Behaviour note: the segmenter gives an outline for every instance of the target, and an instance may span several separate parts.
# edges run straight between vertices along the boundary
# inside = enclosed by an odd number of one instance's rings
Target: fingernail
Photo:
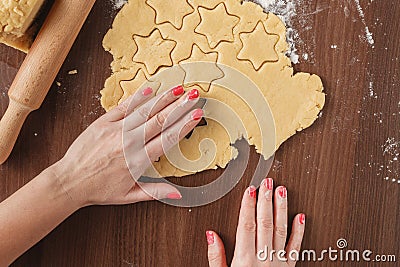
[[[204,113],[202,109],[199,109],[195,110],[192,114],[192,118],[194,121],[198,121],[199,120],[203,117]]]
[[[145,89],[142,91],[143,96],[147,96],[152,94],[153,93],[153,89],[149,87]]]
[[[182,199],[182,198],[181,194],[174,192],[173,193],[169,193],[167,196],[168,199],[174,199],[172,200]]]
[[[190,100],[194,100],[198,98],[199,96],[199,91],[196,89],[194,89],[190,91],[188,95],[188,99]]]
[[[305,224],[305,214],[300,214],[299,218],[299,222],[301,225]]]
[[[184,89],[183,86],[178,86],[172,89],[172,91],[174,96],[179,96],[183,94],[184,93]]]
[[[249,194],[251,198],[256,198],[256,187],[252,186],[250,186],[249,189]]]
[[[265,180],[264,184],[268,191],[269,189],[269,191],[273,190],[273,180],[272,178],[269,178],[265,179]]]
[[[287,190],[284,186],[280,186],[278,189],[278,193],[279,195],[282,199],[286,199],[287,195]]]
[[[210,245],[214,244],[214,235],[212,231],[206,231],[207,242],[209,246]]]

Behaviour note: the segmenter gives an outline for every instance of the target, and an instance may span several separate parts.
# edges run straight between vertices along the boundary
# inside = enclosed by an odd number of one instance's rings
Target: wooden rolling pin
[[[52,8],[15,78],[8,92],[9,98],[9,105],[5,113],[0,122],[0,164],[4,163],[9,156],[14,146],[26,117],[34,110],[38,109],[41,105],[62,65],[66,58],[75,40],[96,0],[56,0]]]

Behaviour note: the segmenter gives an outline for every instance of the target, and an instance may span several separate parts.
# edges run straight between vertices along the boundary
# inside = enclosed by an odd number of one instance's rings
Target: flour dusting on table
[[[390,180],[390,181],[399,183],[400,185],[400,179],[398,171],[399,169],[400,146],[400,141],[398,141],[393,137],[391,137],[387,139],[385,143],[382,147],[384,151],[383,150],[383,155],[387,160],[386,164],[385,164],[387,176],[385,178],[386,180]]]
[[[365,38],[370,45],[371,45],[373,49],[374,47],[375,42],[373,38],[373,34],[370,31],[368,26],[367,25],[365,18],[365,14],[361,6],[360,1],[361,0],[354,0],[354,1],[356,5],[357,10],[359,14],[361,21],[365,27]]]

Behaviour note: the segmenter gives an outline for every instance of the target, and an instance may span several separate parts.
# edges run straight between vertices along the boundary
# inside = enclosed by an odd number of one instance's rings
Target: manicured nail
[[[178,86],[174,88],[173,87],[172,91],[174,95],[175,96],[179,96],[183,94],[184,93],[184,89],[183,86]]]
[[[305,225],[305,214],[300,214],[299,217],[299,223],[303,225],[304,223]]]
[[[152,94],[153,93],[153,89],[149,87],[145,89],[142,91],[143,96],[147,96]]]
[[[256,195],[256,189],[257,191],[256,187],[252,186],[250,186],[249,189],[249,194],[251,198],[256,198],[257,193]]]
[[[173,193],[169,193],[167,196],[168,199],[179,200],[177,199],[182,199],[182,198],[181,194],[174,192]]]
[[[196,89],[194,89],[190,91],[188,95],[188,99],[190,100],[194,100],[198,98],[199,96],[199,91]]]
[[[195,110],[192,114],[192,118],[194,121],[198,121],[199,120],[203,117],[204,113],[202,109],[199,109]]]
[[[268,191],[269,189],[269,191],[273,190],[273,180],[272,178],[268,178],[263,181],[265,181],[264,184]]]
[[[214,235],[212,231],[206,231],[207,242],[209,246],[210,245],[214,244],[215,240],[214,239]]]
[[[287,195],[287,190],[284,186],[280,186],[278,189],[278,193],[279,195],[282,199],[286,199]]]

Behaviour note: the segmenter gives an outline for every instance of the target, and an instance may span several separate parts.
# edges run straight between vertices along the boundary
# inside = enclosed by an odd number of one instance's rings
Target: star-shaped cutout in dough
[[[211,84],[213,81],[223,78],[224,74],[220,68],[219,69],[216,63],[218,59],[218,53],[214,52],[206,53],[201,50],[198,45],[194,44],[192,48],[191,56],[187,59],[183,60],[178,64],[182,67],[186,74],[184,84],[186,85],[188,84],[199,83],[199,85],[204,91],[208,92]],[[214,64],[204,63],[201,62],[209,62]],[[187,64],[192,63],[194,64]]]
[[[185,75],[185,73],[183,69],[178,65],[173,65],[173,66],[159,72],[151,77],[150,79],[155,82],[158,82],[160,85],[157,92],[157,95],[177,86],[182,85],[184,81]]]
[[[264,63],[269,62],[275,62],[279,60],[275,47],[279,39],[279,36],[274,34],[269,34],[266,30],[264,24],[260,21],[252,32],[248,33],[240,33],[240,38],[243,44],[242,48],[237,56],[238,60],[247,60],[251,62],[256,71],[257,71],[262,67]]]
[[[186,0],[147,0],[146,3],[155,10],[156,14],[156,24],[161,24],[167,22],[171,23],[178,30],[182,28],[183,22],[184,17],[192,13],[193,13],[194,9],[190,6]]]
[[[147,78],[145,72],[141,69],[139,69],[134,76],[134,78],[130,80],[124,80],[120,81],[120,87],[121,87],[123,91],[123,95],[119,102],[121,103],[131,95],[137,92],[141,92],[143,89],[148,88],[152,88],[155,93],[159,88],[160,87],[160,83]],[[143,84],[143,81],[147,81],[145,82]]]
[[[195,32],[204,35],[207,39],[210,46],[213,49],[218,46],[219,43],[224,42],[233,42],[234,40],[233,29],[240,21],[239,17],[229,14],[224,3],[222,2],[213,9],[208,9],[204,7],[199,7],[198,9],[201,19],[199,25],[195,28]]]
[[[149,74],[152,75],[157,72],[158,69],[163,66],[168,67],[172,66],[173,64],[171,57],[171,53],[176,46],[176,42],[168,39],[164,39],[158,29],[156,29],[148,36],[133,35],[134,40],[137,46],[137,51],[133,57],[133,61],[139,63],[144,64]],[[153,60],[148,60],[150,56]]]

